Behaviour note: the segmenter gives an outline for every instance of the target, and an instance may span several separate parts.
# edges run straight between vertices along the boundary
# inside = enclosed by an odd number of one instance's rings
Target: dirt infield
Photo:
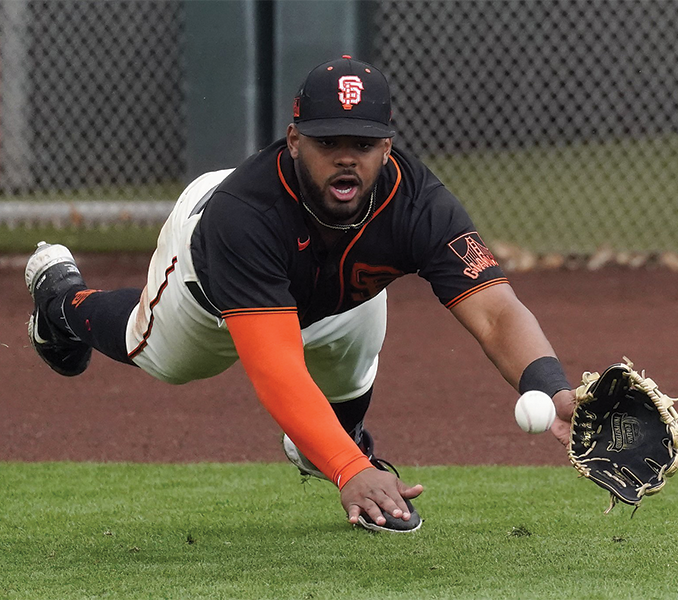
[[[87,373],[70,380],[48,370],[29,346],[24,327],[33,305],[23,283],[23,256],[0,259],[0,291],[3,311],[0,320],[0,461],[69,460],[165,462],[222,461],[284,461],[279,445],[280,429],[259,404],[239,365],[215,379],[175,387],[158,382],[136,369],[96,355]],[[519,430],[512,417],[516,393],[502,380],[469,334],[439,304],[424,281],[410,275],[389,287],[389,326],[372,407],[365,422],[375,438],[378,454],[397,464],[568,464],[563,449],[550,434],[531,436]],[[627,355],[672,396],[678,395],[678,377],[675,360],[678,325],[678,273],[663,269],[632,270],[616,267],[595,272],[561,270],[508,274],[518,295],[537,316],[575,384],[584,370],[600,370]],[[79,256],[79,263],[89,284],[104,289],[143,285],[147,255]]]

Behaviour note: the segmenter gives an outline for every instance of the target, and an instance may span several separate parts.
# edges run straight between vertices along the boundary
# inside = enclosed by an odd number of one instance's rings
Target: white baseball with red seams
[[[556,414],[555,406],[549,395],[541,391],[535,390],[530,390],[521,395],[516,404],[515,409],[515,420],[523,431],[534,434],[542,433],[548,430],[554,422]]]

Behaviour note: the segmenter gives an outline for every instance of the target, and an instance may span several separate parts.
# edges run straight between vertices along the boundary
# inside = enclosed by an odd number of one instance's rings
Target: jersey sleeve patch
[[[493,267],[498,267],[499,264],[489,249],[485,244],[478,233],[475,231],[463,234],[448,243],[448,246],[466,266],[463,270],[463,274],[473,280],[476,280],[484,270]]]

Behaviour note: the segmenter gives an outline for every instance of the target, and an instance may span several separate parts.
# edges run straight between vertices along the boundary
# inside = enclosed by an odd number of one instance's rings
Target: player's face
[[[355,222],[361,218],[381,168],[387,162],[391,149],[391,139],[387,138],[382,139],[347,136],[340,136],[324,138],[314,138],[301,135],[292,124],[288,130],[288,147],[294,160],[304,199],[318,216],[322,220],[332,224],[349,224]]]

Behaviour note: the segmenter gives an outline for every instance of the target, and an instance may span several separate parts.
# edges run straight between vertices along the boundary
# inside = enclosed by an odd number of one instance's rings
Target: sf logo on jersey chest
[[[352,291],[351,296],[354,301],[364,301],[374,297],[396,279],[404,275],[403,271],[387,266],[377,266],[361,263],[357,263],[352,267],[351,278]]]

